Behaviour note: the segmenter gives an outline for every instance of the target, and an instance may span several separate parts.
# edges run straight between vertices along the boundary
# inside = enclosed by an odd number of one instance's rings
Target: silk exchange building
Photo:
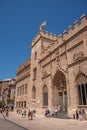
[[[79,18],[81,19],[75,21],[73,26],[69,26],[67,30],[64,31],[62,35],[58,35],[50,33],[49,33],[43,29],[44,24],[40,26],[40,30],[39,32],[33,40],[32,42],[31,51],[31,57],[24,62],[17,70],[16,81],[16,85],[15,106],[15,110],[20,109],[20,110],[25,109],[36,109],[37,113],[42,113],[44,112],[46,108],[50,108],[50,110],[54,110],[58,108],[58,105],[61,105],[61,110],[62,112],[66,112],[68,116],[72,116],[76,109],[83,109],[83,107],[87,113],[87,22],[86,15],[84,14]]]

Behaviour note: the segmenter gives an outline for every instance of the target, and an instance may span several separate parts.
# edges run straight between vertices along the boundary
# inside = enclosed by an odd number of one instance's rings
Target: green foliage
[[[1,100],[0,103],[0,108],[4,106],[4,104]]]

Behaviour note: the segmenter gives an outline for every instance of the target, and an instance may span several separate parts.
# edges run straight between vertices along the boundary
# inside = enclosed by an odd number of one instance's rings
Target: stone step
[[[60,112],[56,114],[55,113],[54,118],[55,118],[68,119],[69,119],[69,117],[67,113],[68,112]]]

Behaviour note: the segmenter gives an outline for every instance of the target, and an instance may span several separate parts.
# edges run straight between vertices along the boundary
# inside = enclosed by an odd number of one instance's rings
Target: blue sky
[[[59,34],[63,33],[63,31],[67,29],[69,25],[73,25],[73,24],[77,19],[79,20],[81,15],[84,13],[87,14],[87,0],[0,0],[0,80],[6,79],[8,78],[12,78],[16,77],[16,72],[18,67],[27,60],[30,56],[31,50],[29,47],[32,43],[32,41],[35,36],[39,31],[39,27],[41,23],[45,20],[47,21],[46,25],[44,29],[45,30],[52,33]]]

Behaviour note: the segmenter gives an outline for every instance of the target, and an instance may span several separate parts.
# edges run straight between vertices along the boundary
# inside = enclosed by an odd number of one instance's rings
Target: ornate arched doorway
[[[58,107],[58,105],[61,105],[61,110],[63,111],[67,111],[67,91],[66,82],[66,78],[63,72],[61,71],[57,71],[54,76],[53,79],[53,89],[54,95],[55,95],[53,100],[54,100],[55,103],[54,104],[55,107]]]

